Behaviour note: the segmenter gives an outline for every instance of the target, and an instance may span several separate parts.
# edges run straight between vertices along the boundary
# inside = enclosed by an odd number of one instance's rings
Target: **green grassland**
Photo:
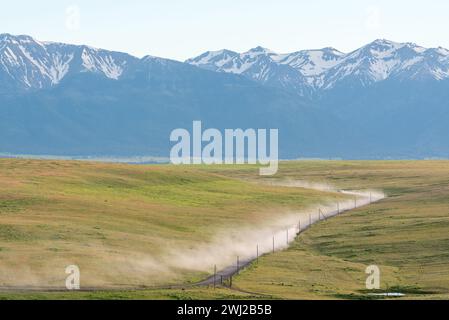
[[[327,181],[342,188],[362,189],[371,188],[384,190],[388,198],[373,204],[317,224],[297,238],[296,242],[287,250],[263,257],[259,263],[240,275],[235,281],[236,286],[245,290],[269,295],[274,298],[305,299],[349,298],[360,299],[372,298],[365,289],[365,268],[369,265],[379,265],[381,272],[381,292],[404,292],[407,298],[449,298],[449,161],[377,161],[361,162],[300,162],[284,163],[279,174],[283,177],[316,181]]]
[[[218,231],[249,226],[262,226],[277,216],[291,210],[297,210],[318,202],[331,195],[317,191],[294,188],[282,188],[257,184],[195,167],[178,167],[166,165],[136,165],[96,163],[69,161],[49,161],[0,159],[0,286],[41,287],[60,287],[65,285],[65,267],[74,263],[82,269],[82,282],[85,287],[98,287],[102,288],[119,287],[153,286],[196,281],[207,275],[205,271],[188,270],[181,268],[168,271],[160,261],[169,249],[187,248],[211,241]]]
[[[254,166],[204,166],[196,167],[142,166],[56,161],[0,160],[0,270],[3,283],[14,280],[33,283],[33,278],[8,279],[4,272],[27,266],[33,270],[41,270],[40,278],[62,281],[65,275],[53,278],[46,272],[49,261],[63,269],[67,263],[76,261],[94,284],[116,285],[117,273],[123,283],[143,283],[141,278],[126,278],[114,267],[101,272],[104,261],[120,264],[124,258],[146,255],[158,256],[167,241],[174,246],[211,239],[217,230],[244,225],[263,223],[273,215],[293,209],[300,209],[334,195],[300,188],[277,187],[253,182],[275,179],[301,180],[332,184],[344,189],[380,189],[389,196],[384,200],[317,224],[299,236],[289,249],[264,256],[234,279],[233,289],[192,288],[131,290],[83,292],[2,292],[0,298],[27,299],[209,299],[253,299],[262,298],[285,299],[373,299],[365,290],[365,267],[374,263],[381,268],[381,291],[405,292],[407,298],[449,298],[449,161],[303,161],[282,163],[278,174],[271,178],[258,177]],[[183,283],[194,281],[204,275],[181,271],[179,276],[161,280]],[[88,276],[103,272],[100,284]],[[151,284],[152,274],[145,277]]]

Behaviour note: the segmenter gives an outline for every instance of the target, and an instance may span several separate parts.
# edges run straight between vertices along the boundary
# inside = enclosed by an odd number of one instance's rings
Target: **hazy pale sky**
[[[353,0],[271,0],[229,0],[225,1],[205,0],[131,0],[127,1],[89,0],[51,0],[31,1],[15,0],[2,3],[0,14],[0,33],[27,34],[38,39],[90,45],[107,49],[123,51],[139,56],[148,54],[181,60],[195,56],[205,51],[225,48],[241,52],[260,45],[280,53],[331,46],[346,53],[378,38],[383,38],[400,42],[414,42],[426,47],[449,47],[449,0],[379,0],[375,1]]]

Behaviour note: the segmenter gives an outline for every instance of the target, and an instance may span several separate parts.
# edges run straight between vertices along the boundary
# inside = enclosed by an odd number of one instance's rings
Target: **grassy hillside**
[[[167,241],[181,247],[212,239],[215,231],[250,224],[262,224],[271,216],[292,208],[300,208],[327,198],[329,194],[297,188],[287,188],[247,182],[260,180],[255,167],[188,167],[112,165],[72,162],[0,160],[1,175],[0,226],[1,247],[0,256],[1,268],[23,265],[41,266],[42,261],[57,261],[60,267],[70,261],[83,261],[81,268],[95,274],[101,269],[98,264],[106,261],[119,261],[125,252],[145,253],[158,258]],[[381,290],[405,292],[407,298],[449,298],[449,161],[302,161],[282,163],[278,175],[270,179],[287,179],[329,183],[345,189],[383,189],[389,198],[320,223],[300,235],[288,250],[264,256],[234,279],[234,289],[191,288],[167,290],[111,291],[65,293],[0,293],[0,298],[150,299],[265,298],[297,299],[370,298],[365,290],[365,267],[374,263],[381,268]],[[192,281],[203,274],[182,270],[180,279],[167,277],[173,281]],[[114,283],[116,270],[103,280],[108,284]],[[141,279],[128,277],[123,280],[138,283]],[[69,258],[76,252],[76,259]]]
[[[365,268],[373,263],[381,268],[381,291],[389,291],[406,293],[408,298],[424,298],[428,297],[449,298],[449,161],[404,161],[376,162],[300,162],[283,164],[280,174],[285,177],[319,181],[327,181],[344,188],[372,188],[383,189],[389,197],[370,206],[358,209],[316,225],[300,236],[290,249],[266,256],[235,280],[236,285],[244,290],[271,295],[276,298],[369,298],[365,291]]]
[[[196,167],[148,166],[61,161],[49,161],[0,159],[0,286],[47,287],[59,287],[65,284],[65,266],[75,264],[81,268],[83,287],[109,287],[114,286],[129,287],[186,282],[196,280],[213,270],[213,262],[205,261],[209,264],[196,269],[177,260],[180,254],[188,254],[188,250],[212,242],[217,233],[240,228],[263,226],[288,211],[302,208],[313,203],[317,203],[328,195],[322,192],[301,189],[273,187],[254,184]],[[251,169],[255,176],[258,171]]]

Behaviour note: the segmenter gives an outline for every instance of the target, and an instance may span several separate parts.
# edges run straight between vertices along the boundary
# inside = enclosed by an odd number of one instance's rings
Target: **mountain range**
[[[0,34],[0,153],[43,154],[83,156],[167,156],[170,148],[169,135],[174,128],[190,128],[193,120],[202,120],[205,126],[217,128],[279,128],[281,158],[313,157],[364,158],[406,158],[449,157],[449,51],[443,48],[424,48],[412,43],[398,43],[386,40],[377,40],[350,53],[343,53],[333,48],[299,51],[282,55],[260,46],[241,54],[230,50],[210,51],[183,62],[151,56],[140,58],[124,53],[99,49],[88,46],[38,41],[29,36]]]
[[[268,49],[258,47],[243,53],[238,53],[228,50],[210,51],[185,62],[212,71],[244,75],[246,77],[261,83],[296,90],[301,93],[313,91],[328,90],[338,87],[342,83],[350,82],[364,86],[391,79],[399,81],[414,80],[440,80],[449,78],[449,50],[442,48],[435,48],[427,49],[412,43],[398,43],[386,40],[377,40],[367,45],[350,53],[343,53],[333,48],[327,48],[316,50],[305,50],[284,54],[278,54]]]

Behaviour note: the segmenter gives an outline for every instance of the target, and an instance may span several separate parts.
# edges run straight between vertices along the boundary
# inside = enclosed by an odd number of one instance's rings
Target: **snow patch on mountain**
[[[334,66],[342,59],[343,53],[331,48],[327,48],[320,50],[306,50],[288,54],[279,55],[273,59],[282,64],[288,65],[298,70],[304,75],[308,77],[317,76]]]
[[[282,79],[281,87],[300,88],[302,92],[331,89],[343,81],[353,81],[365,86],[392,78],[416,80],[417,79],[428,79],[441,80],[449,78],[449,50],[443,48],[429,49],[417,45],[413,43],[400,43],[382,39],[378,39],[368,45],[349,53],[343,53],[333,48],[326,48],[314,50],[305,50],[284,54],[278,54],[266,48],[258,47],[243,53],[238,53],[227,50],[206,53],[196,58],[189,59],[185,62],[214,71],[240,74],[263,83],[272,83],[277,79]],[[279,66],[285,66],[281,70]]]
[[[186,61],[190,65],[216,72],[228,73],[240,75],[262,84],[287,89],[303,95],[330,89],[345,83],[366,86],[389,79],[408,80],[434,80],[438,81],[449,79],[449,50],[442,48],[425,48],[413,43],[402,43],[379,39],[349,53],[344,53],[330,47],[279,54],[269,49],[259,46],[242,53],[227,50],[209,51]],[[0,82],[7,86],[16,86],[22,89],[38,89],[51,87],[59,84],[69,75],[80,73],[92,73],[118,82],[126,74],[131,74],[150,61],[170,67],[175,61],[149,56],[139,59],[125,53],[114,52],[83,45],[73,45],[54,42],[40,42],[27,35],[16,36],[8,34],[0,34]]]
[[[13,81],[17,82],[23,89],[39,89],[53,86],[59,84],[69,73],[84,72],[89,72],[102,75],[107,78],[115,80],[119,80],[128,65],[138,59],[127,54],[123,53],[108,51],[87,46],[79,46],[53,42],[40,42],[28,36],[15,36],[8,34],[0,34],[0,78],[2,69],[6,75]]]
[[[124,71],[123,66],[127,64],[125,60],[121,64],[117,64],[112,55],[99,50],[88,48],[83,48],[81,56],[82,61],[82,65],[87,71],[94,72],[99,72],[103,74],[107,77],[111,79],[118,80]]]

